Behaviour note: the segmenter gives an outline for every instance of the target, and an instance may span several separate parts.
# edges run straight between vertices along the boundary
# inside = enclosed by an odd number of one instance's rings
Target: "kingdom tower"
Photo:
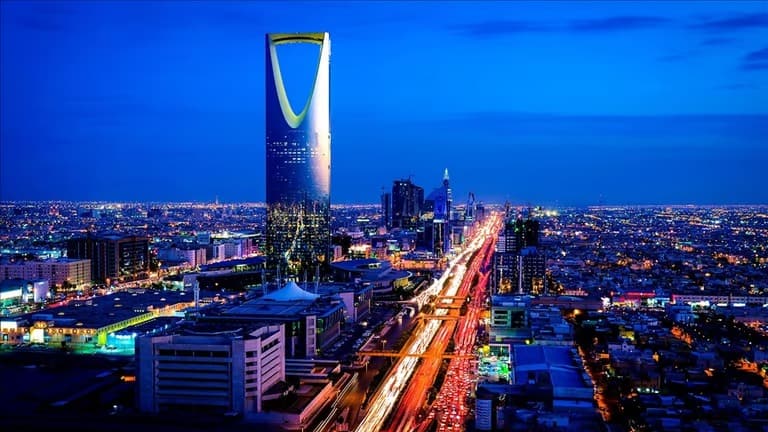
[[[299,275],[305,271],[314,275],[316,266],[325,267],[330,260],[330,141],[329,83],[330,39],[327,33],[275,33],[266,35],[266,196],[267,211],[266,253],[270,267],[280,266],[290,274]],[[277,55],[277,46],[291,43],[307,43],[320,45],[319,57],[310,94],[302,110],[295,114],[287,96]]]

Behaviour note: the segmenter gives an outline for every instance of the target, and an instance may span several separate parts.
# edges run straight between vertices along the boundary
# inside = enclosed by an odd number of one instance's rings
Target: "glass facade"
[[[329,83],[330,41],[328,33],[299,33],[295,34],[266,34],[266,187],[267,221],[266,250],[269,265],[272,269],[278,265],[290,274],[302,274],[306,269],[311,275],[317,266],[324,268],[330,260],[330,152]],[[288,43],[310,43],[320,45],[319,57],[310,95],[301,112],[294,114],[285,91],[276,50],[277,46]]]
[[[412,183],[410,179],[404,180],[395,180],[393,184],[391,198],[392,227],[415,230],[418,226],[424,203],[424,189]]]

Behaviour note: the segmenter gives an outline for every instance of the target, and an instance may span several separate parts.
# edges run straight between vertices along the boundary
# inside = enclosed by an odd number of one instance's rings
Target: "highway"
[[[423,393],[431,386],[434,374],[431,380],[419,372],[416,385],[412,385],[411,378],[419,362],[419,357],[405,356],[399,358],[370,400],[368,411],[356,430],[360,432],[377,432],[383,429],[386,421],[407,385],[415,388],[420,385]],[[422,306],[433,296],[457,296],[461,292],[465,295],[480,264],[473,265],[472,271],[467,275],[467,263],[472,254],[485,247],[486,254],[497,232],[500,221],[498,214],[492,214],[467,245],[449,264],[447,269],[437,281],[414,299]],[[436,319],[428,319],[425,325],[417,327],[402,352],[409,354],[423,354],[429,349],[434,338],[437,342],[429,353],[442,353],[451,337],[454,324],[446,324],[452,322]],[[403,419],[399,418],[394,430],[407,430],[413,419],[414,412],[410,412],[408,418]],[[459,312],[454,309],[436,307],[434,315],[440,316]],[[432,365],[435,375],[441,360],[436,358],[432,362],[428,357],[423,363]],[[403,398],[403,402],[415,405],[419,403],[419,398],[415,397]],[[449,304],[458,300],[442,299],[437,301]],[[437,333],[441,328],[445,329]]]
[[[467,397],[471,394],[476,381],[475,377],[476,371],[472,360],[465,358],[457,358],[451,360],[445,379],[436,399],[432,406],[425,422],[419,430],[426,430],[433,418],[437,423],[437,431],[447,431],[462,430],[470,408],[467,403]],[[484,307],[484,291],[490,275],[484,274],[473,288],[471,301],[465,319],[461,321],[456,331],[455,340],[455,353],[460,354],[470,354],[474,352],[474,348],[480,314]]]
[[[430,410],[426,420],[417,430],[426,431],[433,420],[437,422],[437,431],[447,431],[462,430],[469,412],[467,401],[473,390],[476,382],[476,368],[472,360],[468,358],[456,358],[451,360],[445,379],[438,395]],[[454,351],[458,354],[473,354],[477,335],[477,328],[482,312],[485,308],[486,288],[490,276],[491,260],[495,244],[495,236],[486,248],[480,275],[476,284],[472,288],[471,299],[465,318],[461,320],[456,330]]]
[[[474,310],[475,317],[468,316],[456,321],[444,321],[433,340],[428,351],[433,357],[426,358],[420,363],[414,376],[398,404],[395,413],[391,416],[392,422],[388,429],[392,431],[411,431],[418,427],[419,414],[422,410],[429,390],[432,386],[439,371],[442,363],[440,356],[445,350],[452,338],[455,342],[455,351],[461,354],[472,354],[477,320],[477,310]],[[441,304],[462,303],[470,293],[471,285],[479,271],[483,256],[488,257],[494,240],[490,239],[481,250],[482,252],[470,263],[454,299],[439,299],[434,305],[439,308]],[[464,397],[451,391],[452,396],[448,402],[455,408],[464,404]],[[453,373],[449,371],[445,376],[446,381],[438,393],[444,396],[447,385],[454,381]],[[447,314],[459,316],[459,309],[450,309]],[[451,363],[455,370],[459,363],[454,359]],[[482,295],[482,289],[476,289],[478,295]],[[469,365],[468,359],[463,360]]]

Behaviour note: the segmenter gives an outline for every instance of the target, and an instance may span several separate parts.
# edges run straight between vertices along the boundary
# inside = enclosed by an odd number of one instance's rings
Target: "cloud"
[[[54,3],[44,3],[40,4],[31,3],[27,4],[18,4],[22,7],[11,12],[11,19],[18,26],[29,31],[58,33],[70,30],[69,20],[77,13],[75,9],[67,5]]]
[[[768,62],[756,62],[754,63],[746,63],[742,64],[742,69],[745,70],[749,71],[764,70],[768,70]]]
[[[754,13],[752,14],[744,14],[727,18],[713,19],[690,26],[691,28],[712,31],[732,31],[751,28],[768,28],[768,13]]]
[[[746,55],[744,59],[745,61],[750,62],[768,61],[768,47],[751,52]]]
[[[761,49],[747,53],[742,60],[742,69],[751,71],[758,70],[764,70],[768,69],[768,47],[766,47]]]
[[[491,20],[455,26],[451,26],[450,29],[467,36],[480,37],[487,37],[529,33],[558,32],[564,31],[588,33],[593,32],[606,32],[652,28],[667,25],[671,21],[667,18],[652,16],[614,16],[588,20],[574,20],[559,24],[554,24],[523,20]]]
[[[669,24],[670,20],[666,18],[654,16],[617,16],[599,19],[571,21],[569,28],[573,31],[580,32],[596,32],[653,28],[659,27]]]
[[[731,44],[737,41],[737,39],[733,38],[710,38],[705,40],[704,40],[699,44],[702,46],[715,46]]]
[[[512,20],[491,20],[481,22],[457,26],[453,26],[452,29],[457,31],[462,34],[469,36],[481,37],[498,36],[523,33],[542,32],[557,30],[553,27],[530,21]]]

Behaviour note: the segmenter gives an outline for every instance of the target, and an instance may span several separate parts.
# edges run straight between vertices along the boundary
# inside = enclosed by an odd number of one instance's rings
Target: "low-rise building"
[[[109,335],[128,327],[150,321],[158,317],[175,315],[181,311],[194,305],[192,293],[168,291],[127,291],[114,294],[73,301],[65,306],[56,307],[11,318],[3,319],[0,323],[0,343],[14,344],[27,343],[39,343],[55,347],[68,346],[83,347],[87,346],[106,347]]]
[[[0,281],[0,307],[5,307],[27,303],[42,302],[51,297],[50,296],[49,282],[46,280],[36,280],[11,279]]]
[[[404,287],[408,285],[411,274],[410,272],[394,269],[389,261],[371,258],[369,259],[360,259],[340,261],[331,263],[331,269],[333,273],[334,280],[341,282],[363,282],[371,285],[374,294],[382,294],[391,292],[394,289]]]
[[[262,296],[225,310],[217,314],[209,313],[199,319],[212,323],[222,323],[261,321],[272,322],[285,324],[285,348],[287,357],[314,358],[318,351],[330,345],[339,337],[344,319],[344,304],[338,296],[325,297],[302,289],[294,281],[289,281],[285,286]]]

